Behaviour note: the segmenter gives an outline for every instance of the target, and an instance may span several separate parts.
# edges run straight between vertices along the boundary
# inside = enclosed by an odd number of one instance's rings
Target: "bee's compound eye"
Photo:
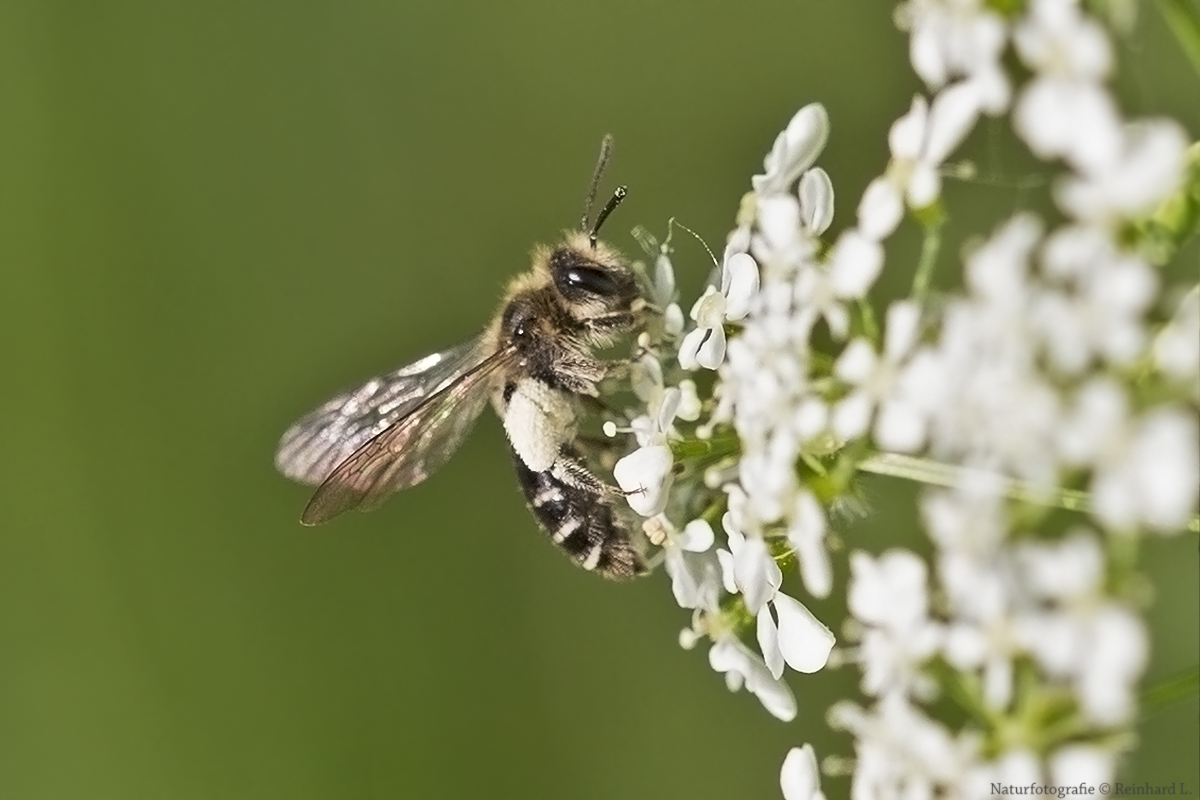
[[[616,281],[607,273],[599,269],[583,266],[575,266],[565,270],[564,277],[565,282],[570,288],[580,289],[597,295],[608,296],[619,294],[619,287]]]

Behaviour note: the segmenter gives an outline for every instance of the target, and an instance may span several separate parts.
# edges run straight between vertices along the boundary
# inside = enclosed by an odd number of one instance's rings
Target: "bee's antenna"
[[[618,206],[627,195],[627,188],[620,185],[598,215],[595,223],[589,235],[591,247],[594,250],[596,246],[598,233],[602,225],[615,208]]]
[[[612,154],[613,148],[613,139],[611,134],[606,134],[603,139],[598,159],[590,182],[580,223],[580,231],[588,230],[590,215],[596,192]],[[606,215],[602,212],[600,220]],[[599,227],[599,219],[595,228]]]

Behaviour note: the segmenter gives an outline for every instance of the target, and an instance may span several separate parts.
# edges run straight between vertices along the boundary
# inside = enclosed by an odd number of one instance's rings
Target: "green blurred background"
[[[842,0],[642,3],[228,2],[8,2],[0,6],[0,747],[0,798],[145,798],[778,797],[777,771],[788,746],[812,740],[823,757],[849,746],[824,730],[824,708],[854,684],[848,672],[793,679],[801,714],[792,726],[773,721],[749,695],[728,693],[701,653],[680,650],[675,635],[688,622],[661,575],[630,586],[609,585],[572,567],[538,532],[516,492],[500,428],[490,415],[442,474],[370,515],[353,514],[314,531],[296,523],[309,492],[274,474],[271,455],[279,433],[296,417],[344,386],[471,335],[489,318],[506,278],[525,267],[530,246],[575,222],[600,137],[611,130],[619,146],[610,177],[632,189],[607,234],[628,251],[634,223],[661,230],[673,214],[718,246],[771,139],[802,103],[824,101],[834,124],[824,163],[841,192],[840,219],[850,219],[857,194],[886,161],[885,130],[918,87],[887,3]],[[1159,586],[1151,680],[1198,662],[1196,537],[1150,542],[1146,565]],[[1200,83],[1147,7],[1125,96],[1130,110],[1170,112],[1200,131]],[[1132,777],[1197,782],[1197,702],[1148,718]],[[917,542],[910,490],[881,479],[866,486],[876,513],[840,531],[848,547]],[[708,268],[696,247],[679,261],[685,297],[693,295]],[[916,241],[899,236],[896,252],[915,259]],[[819,615],[840,619],[836,603],[816,604]],[[907,273],[882,288],[899,292]]]

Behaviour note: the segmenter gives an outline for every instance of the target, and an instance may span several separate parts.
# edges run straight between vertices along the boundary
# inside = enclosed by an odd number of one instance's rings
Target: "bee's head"
[[[547,267],[557,293],[568,313],[578,321],[584,322],[592,318],[621,313],[629,313],[640,294],[635,275],[619,254],[601,243],[592,246],[586,235],[575,234],[551,251],[547,261]]]

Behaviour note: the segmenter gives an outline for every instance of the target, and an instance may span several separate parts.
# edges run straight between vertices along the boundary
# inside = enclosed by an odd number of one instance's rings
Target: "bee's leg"
[[[564,483],[597,496],[605,495],[626,497],[642,493],[645,489],[624,490],[619,487],[603,481],[590,470],[580,455],[572,448],[564,448],[551,469],[552,475]],[[618,452],[613,448],[614,455]]]
[[[584,324],[589,332],[598,339],[605,340],[612,340],[618,336],[641,326],[645,320],[648,305],[644,299],[638,298],[626,309],[598,315],[584,320]]]
[[[589,469],[577,452],[572,448],[564,447],[550,470],[554,477],[566,485],[582,490],[592,495],[598,496],[611,493],[615,488],[609,486],[596,477]]]

